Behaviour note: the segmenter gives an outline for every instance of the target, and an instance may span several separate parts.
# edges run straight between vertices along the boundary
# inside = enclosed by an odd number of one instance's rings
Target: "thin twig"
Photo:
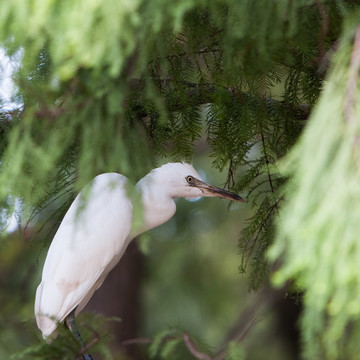
[[[100,339],[100,335],[93,329],[91,329],[94,335],[94,338],[82,347],[79,351],[80,359],[82,358],[82,355],[86,354],[91,347],[97,343]]]
[[[188,333],[184,333],[183,336],[184,342],[186,346],[189,351],[196,359],[203,360],[212,360],[212,358],[207,354],[199,351],[196,346],[191,339]]]
[[[185,332],[182,336],[185,345],[189,351],[196,359],[203,360],[212,360],[212,358],[207,354],[199,351],[194,343],[191,339],[189,334]],[[152,338],[133,338],[135,339],[130,339],[123,341],[122,341],[121,345],[125,346],[137,344],[141,345],[145,344],[149,344],[153,343],[154,339]],[[163,343],[170,340],[179,339],[182,337],[176,336],[167,336],[162,339]]]
[[[237,343],[241,343],[244,339],[254,324],[260,320],[259,316],[268,310],[278,301],[283,298],[286,292],[287,286],[277,290],[272,288],[267,284],[256,295],[245,309],[240,315],[233,327],[229,332],[216,354],[213,360],[222,360],[227,354],[227,349],[229,342],[234,341]]]
[[[123,346],[125,346],[137,344],[149,344],[153,342],[154,340],[151,338],[132,338],[134,339],[130,339],[122,341],[121,344]]]
[[[194,53],[183,52],[166,56],[166,58],[170,61],[174,59],[174,58],[178,58],[186,56],[193,57],[199,56],[210,53],[220,53],[222,49],[218,48],[213,48],[205,47],[205,48],[198,51]]]
[[[233,162],[232,158],[230,158],[230,162],[228,172],[227,179],[224,186],[226,187],[229,186],[229,187],[233,187],[235,183],[234,179],[233,166]]]
[[[246,268],[251,255],[253,252],[257,242],[260,236],[262,231],[265,227],[272,214],[274,209],[278,210],[278,206],[279,202],[284,199],[281,196],[270,208],[268,212],[265,217],[261,223],[254,239],[253,240],[249,250],[248,250],[246,255],[245,253],[245,249],[243,254],[242,255],[242,263],[244,263],[244,268]],[[248,248],[247,246],[246,251]]]
[[[241,333],[236,336],[232,340],[239,344],[240,343],[241,343],[248,333],[253,325],[259,321],[261,319],[253,317],[255,318],[250,319],[248,323],[245,326],[244,324],[244,328]],[[215,360],[223,360],[227,354],[227,350],[225,347],[224,349],[217,353],[217,355],[212,359]]]
[[[200,351],[187,332],[174,336],[167,336],[162,339],[163,342],[176,339],[183,339],[185,345],[189,352],[198,360],[223,360],[227,353],[227,348],[230,341],[234,341],[237,343],[241,343],[255,323],[257,323],[260,319],[261,314],[272,306],[284,296],[287,286],[279,290],[273,289],[268,285],[265,285],[263,289],[259,292],[249,305],[240,315],[233,327],[228,334],[214,357],[213,357],[206,353]],[[141,345],[153,343],[154,339],[152,338],[142,337],[144,338],[135,338],[122,341],[121,345],[126,346],[137,344]]]
[[[274,189],[271,176],[269,169],[269,160],[268,158],[266,146],[264,136],[262,129],[261,130],[261,135],[262,143],[264,154],[266,164],[267,168],[267,172],[268,178],[272,193],[274,193]]]

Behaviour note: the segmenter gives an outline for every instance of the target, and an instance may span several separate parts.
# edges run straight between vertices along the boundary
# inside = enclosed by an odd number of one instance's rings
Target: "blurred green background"
[[[144,234],[137,239],[120,263],[125,263],[123,268],[116,268],[90,303],[83,313],[102,313],[106,316],[117,316],[123,319],[119,322],[99,320],[98,316],[79,314],[80,331],[89,330],[89,339],[93,339],[95,331],[100,333],[102,347],[97,355],[96,359],[146,359],[150,357],[148,340],[169,329],[188,333],[207,349],[217,354],[228,340],[242,335],[235,359],[294,359],[294,350],[276,309],[276,303],[267,304],[266,292],[258,294],[248,291],[248,279],[238,271],[241,256],[238,251],[239,232],[252,210],[249,204],[229,204],[227,200],[206,198],[191,200],[177,199],[177,211],[174,217],[163,225]],[[29,225],[8,235],[1,243],[0,260],[0,280],[1,284],[0,303],[1,312],[0,333],[0,359],[35,358],[47,358],[42,351],[26,351],[27,347],[44,349],[40,333],[36,326],[33,313],[35,291],[40,279],[42,267],[51,238],[47,235],[50,229],[58,225],[48,222],[42,231],[36,232],[43,220],[40,216],[35,226]],[[226,174],[216,172],[212,167],[207,149],[202,149],[194,159],[194,166],[205,181],[218,186],[224,185]],[[177,359],[196,359],[183,345],[177,349]],[[119,285],[120,290],[114,290],[113,278],[117,281],[122,278],[127,279]],[[127,297],[131,298],[130,302],[117,307]],[[129,345],[122,342],[134,339],[136,344]],[[102,337],[107,331],[111,336]],[[111,299],[111,304],[106,302],[105,298]],[[121,326],[115,331],[113,326]],[[161,358],[161,354],[153,358]],[[126,318],[129,313],[134,315]]]

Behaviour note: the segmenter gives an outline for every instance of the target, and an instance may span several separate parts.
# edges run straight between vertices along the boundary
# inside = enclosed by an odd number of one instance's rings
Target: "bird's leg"
[[[78,342],[82,348],[86,347],[85,346],[84,342],[78,329],[76,325],[75,316],[75,312],[76,308],[66,317],[65,322],[67,327]],[[83,360],[93,360],[93,358],[91,354],[87,353],[83,354],[82,355]]]

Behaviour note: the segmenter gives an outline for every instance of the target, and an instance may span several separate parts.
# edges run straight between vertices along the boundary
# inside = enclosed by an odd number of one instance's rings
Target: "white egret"
[[[142,225],[137,228],[132,227],[133,215],[133,208],[137,203],[129,198],[126,188],[127,179],[122,175],[115,173],[108,173],[99,175],[92,181],[91,186],[86,192],[83,201],[81,197],[82,192],[77,196],[67,212],[49,248],[43,269],[42,280],[37,289],[35,303],[35,313],[37,324],[45,339],[54,333],[59,323],[65,321],[71,331],[74,321],[74,317],[83,309],[94,293],[101,285],[107,275],[119,261],[131,240],[141,233],[164,223],[172,217],[177,209],[173,198],[217,197],[244,202],[243,198],[226,190],[204,183],[191,165],[184,163],[168,163],[152,171],[137,183],[136,189],[140,195],[142,204]]]

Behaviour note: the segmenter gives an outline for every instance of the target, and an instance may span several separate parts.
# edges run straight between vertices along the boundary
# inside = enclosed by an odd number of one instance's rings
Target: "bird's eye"
[[[192,184],[194,182],[194,178],[192,176],[188,176],[187,175],[186,180],[189,184]]]

